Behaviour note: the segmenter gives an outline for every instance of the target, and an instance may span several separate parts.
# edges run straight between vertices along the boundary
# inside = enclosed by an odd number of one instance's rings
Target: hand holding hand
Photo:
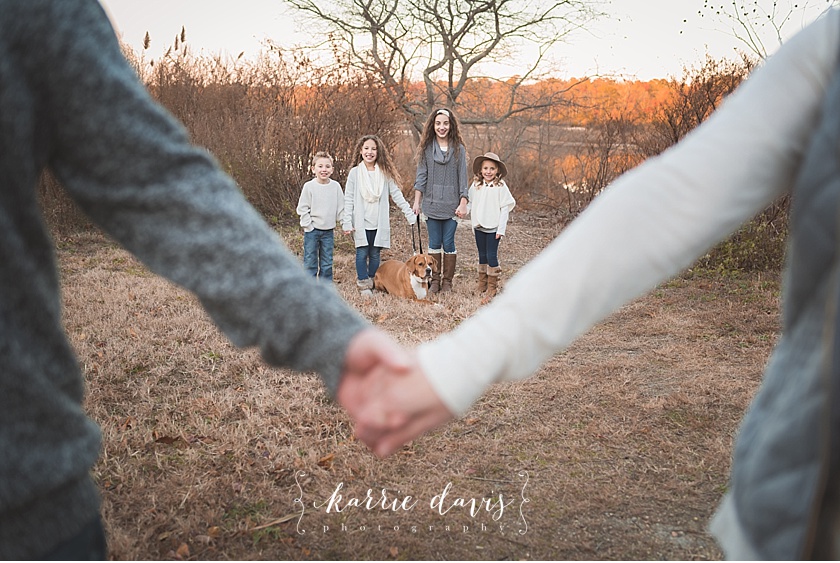
[[[415,354],[406,351],[388,335],[376,328],[369,328],[362,331],[352,339],[348,347],[342,379],[337,394],[338,401],[348,412],[356,423],[356,436],[382,458],[389,455],[414,438],[452,418],[452,414],[433,390],[419,366]]]
[[[384,385],[378,386],[376,394],[359,413],[356,417],[356,435],[380,457],[388,456],[413,439],[451,419],[453,415],[439,398],[429,383],[414,355],[414,361],[409,370],[401,375],[389,377]]]
[[[455,212],[456,216],[460,218],[462,218],[466,216],[467,212],[467,206],[466,202],[462,200]]]
[[[351,339],[347,349],[342,377],[337,392],[338,401],[354,419],[367,408],[370,401],[382,392],[390,377],[400,377],[410,372],[412,358],[403,348],[384,332],[372,326],[361,331]]]

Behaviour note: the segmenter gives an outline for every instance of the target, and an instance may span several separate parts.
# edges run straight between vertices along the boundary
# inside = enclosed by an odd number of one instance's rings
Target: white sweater
[[[559,237],[512,279],[502,294],[452,332],[418,347],[420,363],[435,391],[454,414],[461,415],[494,382],[527,378],[553,354],[566,348],[574,339],[621,306],[683,270],[706,251],[792,186],[820,111],[826,89],[836,67],[840,41],[840,11],[833,10],[790,40],[727,99],[720,109],[679,144],[620,177],[581,214]]]
[[[304,183],[296,211],[300,217],[300,224],[307,233],[313,229],[328,230],[333,230],[344,214],[344,194],[339,183],[331,178],[327,184],[322,184],[314,178]]]
[[[494,231],[498,234],[504,236],[510,212],[515,206],[515,200],[504,180],[500,180],[496,185],[484,185],[480,188],[476,181],[471,184],[469,191],[469,201],[467,207],[468,213],[471,213],[473,228],[489,231]]]

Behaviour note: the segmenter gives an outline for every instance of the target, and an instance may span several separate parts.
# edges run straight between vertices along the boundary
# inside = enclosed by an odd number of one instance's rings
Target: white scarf
[[[359,190],[365,202],[370,203],[378,203],[380,199],[385,183],[384,175],[379,168],[378,164],[375,164],[375,168],[373,172],[369,172],[364,162],[358,165],[357,177],[359,186]]]

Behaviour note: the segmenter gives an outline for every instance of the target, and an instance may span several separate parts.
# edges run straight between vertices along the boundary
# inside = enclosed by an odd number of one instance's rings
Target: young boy
[[[313,276],[325,281],[332,281],[333,273],[334,228],[344,211],[344,197],[340,184],[331,178],[333,170],[333,159],[327,152],[319,151],[313,156],[311,168],[314,178],[304,184],[297,208],[297,212],[300,216],[300,224],[304,231],[304,249],[303,268]]]

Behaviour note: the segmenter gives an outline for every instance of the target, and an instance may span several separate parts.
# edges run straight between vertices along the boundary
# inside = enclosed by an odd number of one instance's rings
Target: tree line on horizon
[[[295,207],[301,186],[310,176],[309,159],[316,151],[326,150],[336,158],[334,178],[342,184],[356,160],[352,150],[361,134],[378,133],[395,157],[405,193],[410,194],[414,179],[417,133],[410,115],[389,94],[378,77],[337,58],[335,64],[319,64],[302,49],[270,49],[254,61],[192,55],[183,29],[167,56],[152,62],[126,47],[125,55],[153,96],[186,126],[194,142],[209,149],[250,200],[270,221],[287,225],[296,220]],[[599,77],[563,80],[548,78],[525,83],[478,78],[466,81],[459,94],[456,110],[469,156],[494,151],[509,165],[508,182],[521,208],[568,222],[620,174],[668,148],[708,117],[751,71],[756,62],[746,56],[738,61],[707,59],[699,65],[685,69],[681,77],[643,81]],[[786,205],[783,201],[756,223],[762,241],[751,235],[751,259],[729,257],[730,269],[754,269],[781,265],[780,251],[786,231]],[[46,178],[40,190],[49,222],[61,226],[84,222],[52,179]],[[421,81],[405,84],[406,96],[424,97],[427,84]],[[511,88],[517,88],[517,112],[510,113]],[[773,259],[755,257],[760,254],[773,255]]]

